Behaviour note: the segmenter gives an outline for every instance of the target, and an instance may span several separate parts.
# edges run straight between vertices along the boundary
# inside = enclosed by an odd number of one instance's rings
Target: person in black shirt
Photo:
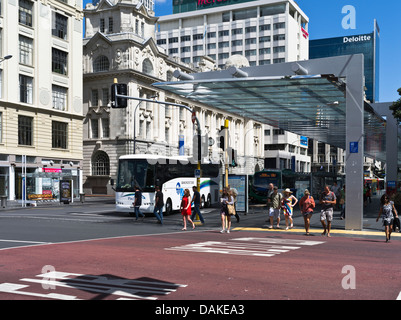
[[[155,190],[156,192],[155,197],[154,214],[160,223],[163,224],[163,209],[164,203],[163,194],[160,190],[160,187],[156,186]]]
[[[204,219],[200,211],[200,207],[201,203],[200,193],[197,191],[197,187],[195,186],[193,186],[193,196],[192,201],[194,204],[194,210],[192,214],[191,219],[193,221],[195,217],[195,216],[197,213],[202,224],[205,224]]]
[[[142,203],[142,194],[138,186],[137,188],[136,186],[135,191],[135,197],[133,205],[134,207],[134,211],[136,216],[136,220],[138,220],[138,213],[143,218],[145,217],[143,213],[141,213],[139,209]]]

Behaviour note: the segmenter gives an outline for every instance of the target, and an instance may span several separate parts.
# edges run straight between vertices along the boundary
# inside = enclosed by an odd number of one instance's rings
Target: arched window
[[[102,151],[98,151],[93,155],[92,160],[92,175],[97,176],[101,175],[102,176],[106,175],[110,175],[110,163],[108,155],[104,152]]]
[[[109,61],[107,57],[103,55],[96,58],[93,64],[93,71],[95,72],[108,71],[109,69]]]
[[[153,66],[151,62],[147,57],[143,62],[142,67],[142,72],[149,75],[153,75]]]

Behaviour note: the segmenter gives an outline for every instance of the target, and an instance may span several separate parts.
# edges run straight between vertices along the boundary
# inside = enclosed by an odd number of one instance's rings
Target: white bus
[[[170,214],[175,210],[179,210],[182,197],[185,189],[189,189],[193,195],[192,187],[196,185],[195,170],[198,166],[190,162],[188,157],[178,156],[173,157],[143,154],[121,156],[118,165],[118,174],[116,184],[116,211],[121,212],[127,212],[131,215],[135,215],[132,206],[134,201],[135,191],[135,187],[138,186],[142,192],[142,204],[139,210],[143,213],[149,213],[154,211],[155,193],[155,187],[159,186],[164,196],[164,206],[163,211],[166,215]],[[201,207],[208,207],[219,201],[219,164],[201,164],[202,176],[200,183]]]

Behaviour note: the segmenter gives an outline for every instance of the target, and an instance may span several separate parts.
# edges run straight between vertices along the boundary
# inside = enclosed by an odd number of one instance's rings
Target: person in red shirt
[[[301,199],[299,203],[301,211],[302,214],[304,219],[305,225],[306,235],[309,235],[310,219],[313,213],[313,209],[315,208],[315,203],[314,199],[310,194],[309,190],[306,189],[304,192],[304,196]]]
[[[191,219],[191,198],[189,189],[185,189],[180,208],[181,209],[181,213],[183,217],[183,221],[184,227],[182,230],[184,231],[186,230],[187,220],[192,224],[193,229],[195,229],[195,225]]]

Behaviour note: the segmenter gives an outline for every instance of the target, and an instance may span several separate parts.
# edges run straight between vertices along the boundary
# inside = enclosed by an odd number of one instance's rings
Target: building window
[[[95,139],[99,138],[99,122],[97,118],[95,119],[91,119],[91,138]]]
[[[33,57],[33,40],[30,38],[20,35],[19,38],[19,62],[22,64],[28,65],[32,65]]]
[[[96,72],[108,71],[110,66],[109,64],[109,60],[106,56],[102,55],[98,57],[97,57],[94,62],[93,65],[93,71]]]
[[[109,102],[110,97],[109,96],[109,89],[107,88],[103,88],[102,91],[102,102],[103,106],[107,106]]]
[[[52,48],[52,72],[58,73],[63,75],[67,75],[67,67],[68,57],[68,53],[54,48]]]
[[[98,91],[97,89],[93,89],[91,92],[91,106],[94,107],[98,106],[98,102],[99,98]]]
[[[271,52],[271,48],[261,48],[260,50],[259,48],[259,53],[260,55],[265,54],[270,54]]]
[[[33,2],[32,2],[28,0],[19,0],[19,23],[32,27],[32,16],[33,6]]]
[[[32,117],[22,116],[18,116],[18,144],[21,145],[32,145],[33,129],[33,119]]]
[[[65,16],[55,12],[53,12],[53,20],[52,31],[52,35],[62,39],[67,40],[68,20],[69,19]]]
[[[27,76],[21,75],[19,77],[20,101],[21,102],[32,104],[33,96],[33,78]]]
[[[147,57],[143,62],[142,67],[142,72],[149,75],[153,75],[153,66],[151,62]]]
[[[99,175],[110,175],[110,163],[108,155],[105,152],[101,151],[97,151],[99,152],[95,153],[92,159],[92,175],[98,176]]]
[[[108,33],[113,33],[113,27],[114,29],[113,23],[114,25],[113,21],[113,17],[109,17],[109,26]]]
[[[280,46],[278,47],[274,47],[273,50],[274,53],[281,53],[285,52],[285,46]]]
[[[274,23],[273,26],[273,30],[282,29],[286,28],[285,27],[285,22],[280,22],[282,23]]]
[[[63,122],[53,121],[52,122],[52,148],[54,148],[67,149],[68,131],[67,132],[68,126],[68,124]]]
[[[103,118],[101,119],[102,127],[102,138],[109,138],[110,136],[110,123],[109,118]]]
[[[238,28],[236,29],[232,29],[232,35],[236,35],[241,34],[243,33],[243,29],[242,28]]]
[[[67,93],[68,89],[67,88],[55,85],[53,85],[52,88],[53,108],[58,110],[65,111],[67,110]]]
[[[104,33],[105,29],[105,21],[102,17],[100,20],[100,32],[103,33]]]

